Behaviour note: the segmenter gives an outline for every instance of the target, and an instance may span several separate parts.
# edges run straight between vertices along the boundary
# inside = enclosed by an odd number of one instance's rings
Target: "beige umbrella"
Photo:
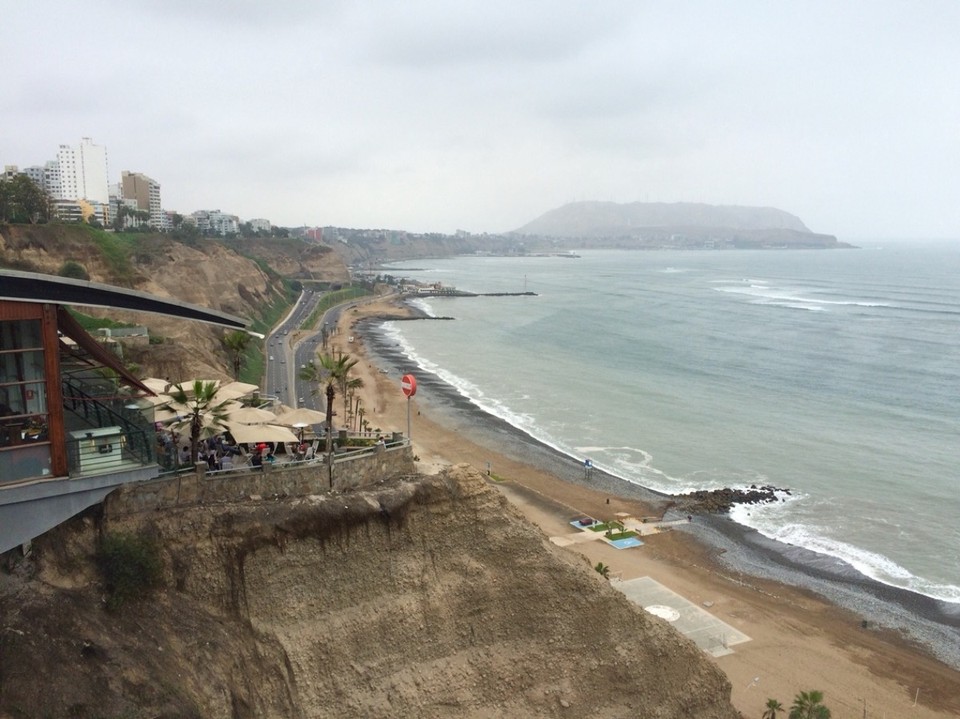
[[[145,378],[141,380],[142,384],[154,392],[159,393],[164,393],[170,385],[169,381],[164,379],[154,378]]]
[[[175,422],[179,419],[186,424],[193,413],[193,407],[173,402],[171,398],[169,403],[165,406],[157,408],[154,414],[154,422]],[[218,406],[218,413],[222,418],[221,422],[214,423],[214,414],[208,410],[201,414],[203,428],[214,428],[222,432],[221,426],[229,426],[229,414],[244,407],[239,403],[230,401]]]
[[[297,436],[285,427],[269,424],[246,425],[242,424],[232,424],[230,428],[230,433],[237,442],[244,443],[269,442],[298,442]]]
[[[158,407],[154,413],[154,422],[163,422],[163,423],[177,419],[179,417],[183,416],[180,412],[169,407]]]
[[[251,407],[240,407],[227,413],[227,418],[230,423],[254,424],[263,423],[267,423],[276,421],[277,417],[273,412],[267,410]]]
[[[304,428],[313,425],[325,422],[326,418],[325,413],[305,408],[298,408],[284,413],[278,417],[276,421],[280,424],[298,429],[299,439],[302,443]]]
[[[326,413],[306,408],[298,408],[284,413],[277,416],[276,423],[287,426],[305,426],[324,423],[326,419]]]
[[[219,387],[212,399],[213,404],[218,404],[229,400],[233,400],[242,397],[247,393],[237,389],[233,389],[225,387]]]
[[[246,383],[235,381],[219,386],[221,391],[226,390],[239,391],[246,395],[259,391],[259,386],[255,384]]]
[[[154,396],[148,396],[136,397],[138,404],[155,406],[156,407],[167,404],[171,401],[171,396],[160,393]]]
[[[181,382],[169,383],[167,388],[164,393],[171,396],[181,387],[186,397],[192,399],[194,396],[194,388],[195,382],[200,382],[204,384],[213,383],[219,390],[220,384],[220,380],[186,380]],[[221,397],[219,401],[234,399],[237,395]]]

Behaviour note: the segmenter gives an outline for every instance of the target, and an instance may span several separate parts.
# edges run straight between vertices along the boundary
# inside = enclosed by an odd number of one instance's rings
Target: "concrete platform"
[[[731,646],[751,640],[748,636],[717,618],[703,609],[649,577],[642,577],[626,581],[612,580],[612,586],[625,594],[631,601],[672,624],[676,629],[689,638],[700,648],[715,657],[733,653]]]

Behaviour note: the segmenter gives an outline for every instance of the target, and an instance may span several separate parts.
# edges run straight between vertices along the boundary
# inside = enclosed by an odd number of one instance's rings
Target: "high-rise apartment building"
[[[76,200],[81,199],[104,204],[109,203],[107,155],[105,146],[95,145],[91,138],[82,138],[80,145],[75,147],[68,145],[60,145],[56,161],[58,168],[55,180],[47,190],[56,199]]]
[[[150,212],[150,225],[158,229],[167,229],[167,218],[161,207],[160,184],[151,178],[141,173],[123,171],[121,175],[121,187],[122,197],[126,200],[136,200],[137,209]]]
[[[160,206],[160,183],[140,172],[131,172],[124,170],[120,175],[120,190],[124,200],[137,200],[137,210],[145,210],[150,213],[150,225],[159,230],[169,229],[169,221],[166,214]]]

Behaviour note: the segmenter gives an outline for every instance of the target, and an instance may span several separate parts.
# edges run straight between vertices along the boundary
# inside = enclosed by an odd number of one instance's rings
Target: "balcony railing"
[[[154,428],[128,399],[113,397],[96,397],[88,393],[88,389],[74,378],[65,378],[62,383],[64,408],[84,423],[85,427],[67,433],[67,451],[70,476],[96,474],[120,470],[133,466],[147,466],[156,464],[156,440]]]

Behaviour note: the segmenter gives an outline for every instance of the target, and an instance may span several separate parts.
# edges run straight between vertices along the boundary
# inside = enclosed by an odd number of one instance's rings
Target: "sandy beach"
[[[960,717],[960,673],[904,639],[898,632],[863,625],[862,617],[834,605],[810,591],[736,572],[717,560],[717,551],[684,531],[667,531],[644,537],[644,546],[620,551],[600,541],[576,543],[561,551],[580,552],[591,565],[604,562],[620,580],[649,576],[751,638],[735,646],[732,653],[712,659],[730,677],[733,703],[747,717],[761,717],[768,698],[776,698],[787,708],[800,690],[822,689],[834,717]],[[574,480],[581,468],[569,466],[533,446],[506,452],[506,428],[472,432],[418,395],[410,404],[411,436],[421,472],[432,472],[450,464],[466,463],[491,474],[491,483],[550,538],[572,534],[570,520],[583,514],[607,520],[621,514],[639,518],[659,512],[657,497],[600,477],[591,487]],[[365,382],[360,394],[371,426],[386,432],[407,430],[407,401],[400,390],[397,369],[377,365],[362,322],[370,317],[407,316],[408,310],[387,299],[363,303],[341,316],[340,331],[332,340],[331,350],[339,349],[360,360],[353,373]]]

